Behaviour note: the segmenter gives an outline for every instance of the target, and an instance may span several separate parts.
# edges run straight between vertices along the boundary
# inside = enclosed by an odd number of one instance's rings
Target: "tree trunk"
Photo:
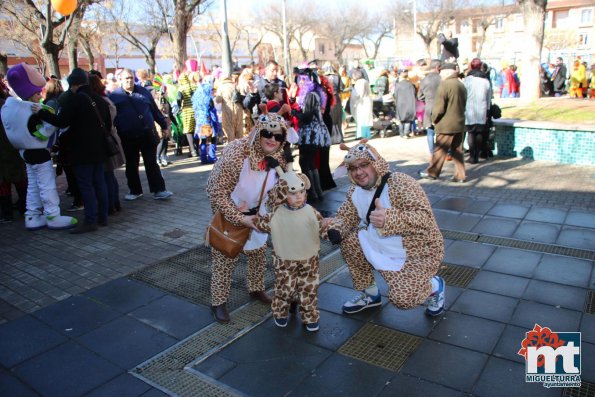
[[[59,57],[61,50],[61,48],[52,43],[49,43],[48,48],[43,48],[47,66],[50,74],[55,76],[59,79],[61,78],[61,74],[59,66]]]
[[[0,53],[0,74],[6,76],[6,74],[8,70],[8,55],[4,53]]]
[[[187,43],[186,38],[191,26],[192,18],[192,11],[188,12],[186,9],[186,1],[179,0],[175,2],[175,8],[173,40],[175,68],[180,71],[184,71],[184,65],[187,58]]]
[[[68,52],[69,66],[70,70],[74,70],[73,69],[78,67],[78,49],[76,41],[69,39],[68,42]]]
[[[94,55],[90,45],[89,41],[85,39],[81,39],[79,42],[81,45],[89,61],[90,68],[95,68]]]
[[[521,63],[521,98],[527,100],[531,100],[539,98],[540,94],[539,83],[539,69],[544,32],[544,26],[546,11],[545,11],[547,0],[519,0],[519,4],[523,12],[526,37],[526,44]]]
[[[156,49],[151,49],[147,55],[146,55],[145,59],[149,68],[149,76],[155,76],[156,70],[156,58],[155,60],[156,54]]]

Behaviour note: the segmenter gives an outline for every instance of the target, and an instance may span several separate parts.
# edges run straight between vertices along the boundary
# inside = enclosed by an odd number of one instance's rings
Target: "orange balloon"
[[[77,0],[51,0],[51,3],[54,9],[62,15],[65,16],[72,14],[75,10],[77,6]]]

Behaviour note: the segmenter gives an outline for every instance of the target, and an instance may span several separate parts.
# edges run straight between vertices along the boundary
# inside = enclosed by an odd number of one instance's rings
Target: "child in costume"
[[[293,172],[290,162],[286,173],[278,166],[276,170],[280,178],[272,193],[275,198],[275,203],[272,212],[258,218],[255,224],[262,231],[270,233],[273,246],[273,265],[275,273],[275,291],[271,306],[275,324],[280,327],[287,326],[290,309],[293,300],[297,296],[301,318],[308,331],[313,332],[318,331],[320,315],[317,304],[318,300],[317,293],[319,285],[319,261],[320,239],[325,233],[321,214],[306,202],[306,190],[311,186],[307,176]]]
[[[55,139],[57,128],[46,123],[33,113],[31,108],[34,103],[38,103],[41,99],[41,92],[46,83],[44,77],[31,66],[21,63],[10,68],[7,73],[7,80],[11,88],[21,99],[9,96],[1,111],[2,120],[8,139],[14,148],[19,149],[21,157],[25,160],[28,180],[25,219],[25,225],[28,230],[36,230],[47,226],[50,229],[68,229],[73,227],[78,223],[75,218],[60,215],[60,203],[57,191],[54,171],[50,154],[50,150]]]

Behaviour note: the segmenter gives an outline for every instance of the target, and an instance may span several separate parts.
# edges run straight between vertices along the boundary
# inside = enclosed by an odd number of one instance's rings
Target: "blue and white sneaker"
[[[283,318],[279,318],[273,317],[275,325],[282,328],[287,326],[288,322],[288,318],[287,317]]]
[[[427,307],[425,313],[430,316],[436,316],[440,315],[444,311],[445,297],[445,284],[444,279],[438,276],[434,276],[434,279],[438,282],[439,286],[437,291],[432,294],[427,300]]]
[[[348,301],[343,305],[342,310],[345,314],[353,314],[372,307],[378,306],[382,304],[380,292],[375,296],[369,295],[362,291],[352,299]]]
[[[306,324],[306,330],[310,332],[315,332],[319,330],[319,323],[317,322],[314,323]]]

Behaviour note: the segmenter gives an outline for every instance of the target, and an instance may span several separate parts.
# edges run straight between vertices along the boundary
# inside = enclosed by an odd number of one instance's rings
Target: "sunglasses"
[[[260,136],[267,139],[274,138],[277,142],[281,142],[281,143],[285,141],[285,135],[283,134],[276,134],[265,129],[264,129],[260,131]]]

